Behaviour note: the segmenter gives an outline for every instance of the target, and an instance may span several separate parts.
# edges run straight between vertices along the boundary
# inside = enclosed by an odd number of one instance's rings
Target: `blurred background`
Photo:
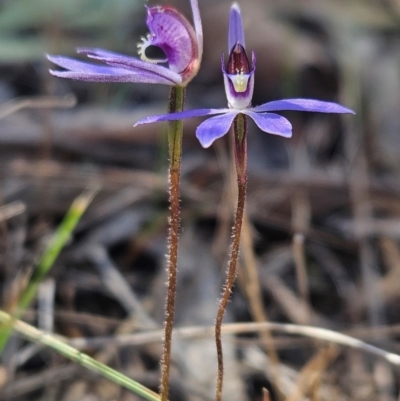
[[[159,85],[85,83],[55,78],[49,74],[45,53],[75,56],[75,47],[99,47],[135,56],[140,37],[147,34],[145,5],[172,4],[191,19],[189,0],[152,1],[132,0],[0,0],[0,289],[2,309],[11,311],[34,266],[71,203],[79,194],[94,187],[100,189],[68,243],[23,319],[43,330],[72,339],[85,339],[79,343],[81,350],[156,390],[158,386],[161,339],[132,340],[122,346],[112,341],[119,336],[162,327],[165,289],[165,262],[168,207],[166,125],[156,124],[133,128],[133,124],[144,116],[162,113],[167,109],[168,88]],[[291,140],[266,135],[251,124],[249,136],[249,191],[238,280],[225,322],[275,322],[318,326],[346,333],[390,352],[400,353],[400,111],[400,2],[396,0],[240,0],[248,51],[256,51],[257,63],[254,105],[281,98],[306,97],[339,102],[357,111],[356,116],[316,115],[309,113],[285,113],[295,128]],[[237,335],[234,331],[223,338],[226,368],[225,397],[233,401],[262,400],[262,387],[270,390],[272,400],[398,400],[400,389],[399,369],[370,354],[321,341],[275,333]],[[182,228],[179,265],[176,326],[211,326],[214,321],[229,250],[231,218],[236,199],[228,137],[221,139],[205,151],[193,134],[201,119],[185,121],[182,185]],[[0,371],[0,400],[129,401],[140,398],[50,351],[13,336],[2,357]],[[220,64],[221,52],[227,52],[227,27],[230,1],[199,0],[205,35],[205,50],[201,71],[187,89],[186,108],[226,107]],[[186,337],[174,341],[171,401],[213,400],[217,364],[212,336]]]

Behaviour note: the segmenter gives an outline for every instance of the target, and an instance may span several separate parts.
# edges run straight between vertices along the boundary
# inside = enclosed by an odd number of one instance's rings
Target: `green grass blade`
[[[13,314],[15,318],[22,316],[25,311],[35,297],[39,286],[53,265],[56,259],[70,238],[72,233],[97,191],[89,190],[76,198],[47,246],[32,275],[28,284],[22,293],[18,302],[16,310]],[[8,324],[2,324],[0,328],[0,354],[1,354],[12,332],[12,325]]]
[[[29,340],[44,346],[51,348],[60,354],[73,361],[103,376],[140,396],[149,401],[161,401],[157,394],[146,387],[113,369],[99,362],[85,354],[66,344],[52,335],[47,334],[24,322],[17,320],[5,312],[0,310],[0,323],[6,326],[10,326],[19,333]]]

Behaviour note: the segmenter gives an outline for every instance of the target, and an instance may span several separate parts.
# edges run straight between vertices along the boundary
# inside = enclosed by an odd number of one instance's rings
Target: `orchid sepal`
[[[241,15],[241,11],[239,6],[236,2],[231,5],[229,22],[228,43],[228,53],[230,53],[235,45],[238,43],[245,49],[245,40]]]

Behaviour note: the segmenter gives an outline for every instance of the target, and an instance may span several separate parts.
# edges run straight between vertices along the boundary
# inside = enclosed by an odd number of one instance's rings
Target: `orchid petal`
[[[196,136],[199,140],[201,144],[204,148],[208,148],[215,140],[220,138],[226,134],[229,130],[235,117],[240,112],[236,111],[231,111],[226,114],[210,118],[199,125],[196,131]]]
[[[231,112],[231,109],[196,109],[194,110],[189,110],[181,112],[172,113],[160,115],[150,116],[144,118],[135,123],[134,127],[142,124],[146,124],[155,122],[168,121],[181,120],[190,118],[195,117],[199,117],[211,115],[227,113]]]
[[[230,13],[229,25],[228,44],[228,53],[230,53],[233,47],[238,43],[245,48],[245,43],[243,27],[240,8],[238,4],[234,3],[231,8]]]
[[[327,113],[347,113],[354,114],[356,113],[352,110],[342,106],[336,103],[316,100],[312,99],[303,99],[301,98],[297,99],[288,99],[273,101],[264,104],[251,109],[256,112],[281,111],[287,110],[300,111],[316,112]]]
[[[194,26],[197,39],[198,52],[198,56],[199,62],[201,62],[203,51],[203,32],[201,18],[199,9],[198,2],[197,0],[190,0],[192,9],[193,19]]]
[[[120,53],[103,49],[95,48],[88,48],[80,47],[75,50],[79,54],[83,54],[89,56],[94,56],[108,58],[116,57],[119,58],[125,58],[130,56]]]
[[[132,57],[126,56],[120,54],[99,49],[95,49],[79,48],[77,52],[87,55],[87,57],[103,62],[109,65],[138,73],[146,72],[160,76],[175,84],[180,84],[182,80],[181,76],[177,73],[172,71],[168,68],[147,62]]]
[[[94,73],[79,71],[62,71],[48,70],[54,76],[62,78],[67,78],[81,81],[94,82],[119,82],[140,83],[157,84],[174,85],[174,84],[162,77],[155,75],[136,74],[128,72],[123,74],[119,72],[113,72],[113,70],[118,70],[109,67],[109,73],[100,73],[98,72]]]
[[[70,71],[58,71],[50,70],[50,73],[55,76],[59,77],[91,82],[120,82],[143,83],[173,85],[176,83],[163,76],[139,69],[135,70],[106,66],[97,65],[80,61],[72,58],[61,56],[55,56],[47,55],[48,59],[55,64]],[[104,51],[104,53],[112,53],[108,52]]]
[[[263,131],[267,133],[282,136],[288,138],[292,137],[292,126],[290,122],[285,118],[277,114],[272,113],[268,113],[258,114],[249,110],[245,110],[241,112],[252,118],[258,127]]]
[[[244,74],[240,76],[230,75],[223,73],[225,92],[229,106],[237,110],[243,110],[247,108],[250,104],[252,99],[254,88],[254,70],[249,74]],[[235,91],[235,78],[239,78],[242,82],[245,90],[241,92]]]
[[[55,56],[47,55],[48,60],[62,68],[73,71],[78,71],[83,73],[104,74],[119,74],[123,75],[131,73],[129,71],[122,69],[105,66],[101,66],[88,63],[77,60],[72,58],[61,56]]]

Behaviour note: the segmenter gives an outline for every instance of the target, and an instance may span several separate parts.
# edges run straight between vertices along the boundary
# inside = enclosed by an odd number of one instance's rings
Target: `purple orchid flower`
[[[228,108],[214,109],[203,109],[191,110],[164,115],[149,116],[137,122],[135,126],[148,123],[163,121],[180,120],[195,117],[216,115],[197,126],[196,135],[203,147],[207,148],[217,139],[227,134],[235,117],[239,114],[244,114],[252,118],[258,127],[264,132],[289,138],[292,134],[292,126],[286,118],[271,112],[288,110],[327,113],[348,113],[355,114],[352,110],[335,103],[309,99],[298,98],[272,101],[255,107],[251,107],[254,86],[255,54],[252,52],[252,62],[250,66],[245,50],[245,44],[241,12],[238,4],[234,3],[231,7],[229,25],[228,45],[230,54],[227,68],[225,68],[224,57],[222,55],[222,68],[225,90],[228,102]]]
[[[185,86],[197,74],[201,61],[203,49],[203,36],[200,15],[197,0],[190,0],[193,14],[194,29],[185,17],[174,8],[167,6],[147,7],[147,18],[146,22],[150,32],[146,38],[142,38],[142,43],[138,44],[138,51],[140,59],[100,49],[78,48],[77,52],[97,61],[104,62],[105,66],[91,64],[67,57],[47,55],[48,59],[55,64],[67,71],[58,71],[50,70],[51,74],[58,77],[94,82],[119,82],[152,83],[163,84],[173,86]],[[146,49],[150,46],[157,46],[165,53],[165,59],[156,60],[150,59],[146,56]],[[157,64],[168,63],[168,68]]]

